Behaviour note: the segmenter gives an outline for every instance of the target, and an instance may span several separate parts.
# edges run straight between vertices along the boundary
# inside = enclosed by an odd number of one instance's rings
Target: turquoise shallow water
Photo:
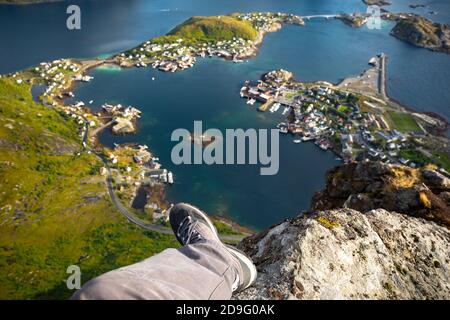
[[[298,79],[305,81],[324,80],[335,82],[350,75],[359,74],[367,65],[369,58],[382,51],[388,54],[388,92],[394,98],[419,110],[436,112],[450,119],[450,56],[413,47],[390,36],[391,23],[384,23],[382,30],[351,29],[339,21],[309,21],[305,27],[288,26],[276,33],[268,35],[257,57],[243,64],[235,64],[217,59],[200,59],[195,67],[180,73],[168,74],[149,69],[113,70],[101,68],[92,72],[95,78],[91,83],[81,84],[76,93],[78,99],[86,101],[95,100],[94,109],[104,102],[117,102],[133,105],[143,110],[143,116],[139,124],[139,132],[136,136],[115,137],[105,134],[101,139],[106,144],[131,141],[148,144],[167,168],[174,172],[176,183],[167,190],[170,201],[190,201],[211,212],[227,215],[251,227],[263,228],[308,208],[312,194],[323,187],[325,171],[338,163],[332,154],[321,151],[312,144],[293,145],[291,137],[281,136],[281,154],[279,175],[269,177],[260,176],[258,166],[174,166],[170,160],[170,151],[174,144],[170,140],[170,134],[175,127],[191,129],[194,120],[203,120],[204,127],[231,128],[272,128],[278,121],[278,116],[258,113],[239,98],[239,89],[244,80],[257,79],[264,72],[277,68],[283,68],[293,71]],[[8,72],[59,57],[89,57],[105,55],[131,47],[153,36],[161,35],[190,16],[222,14],[239,11],[279,11],[306,14],[364,11],[365,7],[360,0],[335,1],[331,0],[264,0],[260,1],[234,0],[169,0],[163,1],[131,0],[127,1],[109,0],[106,7],[99,1],[74,1],[82,6],[83,28],[80,32],[71,32],[64,28],[66,3],[45,4],[20,7],[0,6],[1,39],[5,45],[0,47],[0,73]],[[437,21],[450,21],[447,1],[434,1],[433,5],[440,14],[431,17]],[[410,11],[405,0],[393,1],[393,10]]]

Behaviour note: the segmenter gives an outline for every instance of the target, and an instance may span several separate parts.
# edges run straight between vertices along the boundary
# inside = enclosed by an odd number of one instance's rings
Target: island
[[[392,4],[389,1],[385,0],[361,0],[367,5],[373,5],[381,7],[382,6],[387,6]]]
[[[410,4],[409,7],[413,9],[420,8],[425,8],[429,5],[425,4]]]
[[[369,16],[368,14],[340,14],[338,18],[346,24],[352,27],[358,28],[362,26],[367,23]]]
[[[170,72],[181,71],[194,65],[197,57],[215,56],[236,62],[241,62],[245,59],[255,56],[263,40],[265,34],[279,30],[283,23],[304,25],[303,19],[297,15],[278,13],[254,13],[244,14],[236,13],[232,15],[204,17],[193,17],[173,29],[165,36],[154,38],[132,49],[111,58],[111,62],[117,64],[121,67],[146,67],[150,65],[162,71]]]
[[[434,51],[438,51],[446,53],[450,53],[450,28],[447,24],[435,23],[426,18],[414,15],[410,15],[404,18],[400,17],[397,23],[390,33],[399,39],[406,41],[416,46],[426,48]]]

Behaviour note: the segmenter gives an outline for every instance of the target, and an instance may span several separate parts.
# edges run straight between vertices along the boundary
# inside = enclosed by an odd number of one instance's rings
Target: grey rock
[[[450,231],[432,222],[380,209],[370,211],[365,214],[351,209],[336,209],[307,214],[286,221],[265,231],[245,239],[241,242],[240,247],[252,257],[258,269],[258,278],[253,286],[235,296],[236,299],[450,299]]]

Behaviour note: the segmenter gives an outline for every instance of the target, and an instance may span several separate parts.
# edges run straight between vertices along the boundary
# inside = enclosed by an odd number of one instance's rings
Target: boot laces
[[[196,228],[198,224],[198,221],[196,221],[192,222],[192,218],[190,216],[186,216],[181,223],[177,233],[178,237],[182,240],[184,244],[194,243],[198,241],[203,240],[203,238],[197,230]]]

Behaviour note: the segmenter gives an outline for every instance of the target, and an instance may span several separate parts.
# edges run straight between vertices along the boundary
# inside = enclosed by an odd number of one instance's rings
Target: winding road
[[[161,225],[154,224],[150,224],[143,221],[127,210],[123,205],[120,200],[117,196],[114,190],[112,179],[112,175],[111,170],[107,163],[106,159],[104,159],[104,156],[96,153],[96,155],[100,157],[105,165],[107,169],[107,178],[106,180],[107,184],[108,192],[111,198],[112,202],[119,212],[124,216],[131,222],[136,225],[146,230],[157,232],[164,234],[173,234],[172,229]],[[234,242],[238,242],[243,239],[247,235],[219,235],[220,239],[224,241]]]

